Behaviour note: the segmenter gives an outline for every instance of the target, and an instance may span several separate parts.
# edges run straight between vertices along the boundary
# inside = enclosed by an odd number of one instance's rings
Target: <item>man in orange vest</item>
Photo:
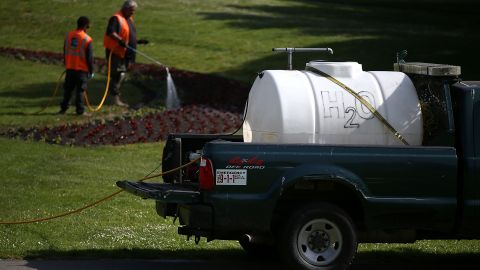
[[[61,107],[60,114],[65,114],[69,106],[71,96],[73,91],[75,91],[75,102],[77,115],[84,115],[88,116],[89,114],[84,111],[83,98],[83,93],[87,88],[88,79],[93,78],[93,50],[92,39],[86,32],[90,24],[89,18],[82,16],[77,21],[77,29],[67,33],[64,43],[64,62],[66,70],[66,75],[64,85],[64,97],[60,107]]]
[[[135,51],[129,48],[136,49],[137,43],[136,28],[134,23],[133,16],[138,5],[134,0],[128,0],[123,3],[121,10],[114,14],[109,20],[104,38],[104,46],[106,49],[107,62],[112,51],[111,64],[111,79],[112,81],[109,88],[109,92],[113,97],[114,104],[120,106],[127,107],[129,106],[120,100],[120,88],[123,81],[129,68],[135,61]],[[149,41],[143,40],[138,40],[138,44],[145,44]]]

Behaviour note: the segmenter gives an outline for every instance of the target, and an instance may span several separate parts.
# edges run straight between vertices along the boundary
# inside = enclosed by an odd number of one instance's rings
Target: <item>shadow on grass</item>
[[[264,269],[272,267],[282,270],[282,264],[275,256],[255,258],[247,256],[245,252],[239,249],[211,250],[185,249],[177,251],[165,251],[153,249],[129,249],[97,250],[84,250],[59,251],[55,250],[40,250],[30,251],[27,259],[29,265],[34,266],[38,269],[48,269],[36,266],[36,259],[49,260],[85,260],[112,259],[110,267],[121,260],[127,260],[137,265],[139,269],[157,268],[162,269],[203,269],[206,262],[213,269],[220,269],[229,265],[228,269]],[[474,253],[435,254],[419,251],[418,249],[405,247],[393,249],[388,251],[362,251],[357,254],[351,269],[379,269],[455,269],[461,265],[480,265],[480,254]]]
[[[53,83],[46,83],[34,84],[22,85],[21,87],[10,90],[3,90],[0,93],[0,97],[19,98],[26,99],[30,99],[49,98],[51,97],[56,87],[56,83],[52,82]],[[62,95],[63,93],[62,83],[59,87],[58,94]]]
[[[246,7],[238,5],[226,5],[232,12],[204,12],[199,14],[207,20],[225,20],[230,27],[253,30],[266,29],[292,29],[292,35],[302,34],[319,37],[319,41],[329,37],[340,41],[328,43],[322,42],[311,44],[307,47],[333,47],[335,55],[331,60],[345,60],[356,61],[362,64],[369,70],[392,70],[392,64],[395,60],[395,53],[406,48],[409,52],[406,61],[430,62],[457,65],[461,65],[464,79],[478,79],[480,75],[477,70],[478,46],[480,39],[480,22],[477,15],[480,11],[480,3],[439,3],[433,4],[417,2],[403,3],[392,1],[379,2],[375,1],[336,1],[288,0],[293,3],[289,6],[273,5],[258,5]],[[261,58],[241,66],[228,72],[237,76],[246,70],[253,73],[265,69],[286,68],[286,55],[272,54],[272,56]],[[303,69],[306,59],[317,59],[327,57],[323,55],[295,54],[296,68]],[[276,47],[296,47],[296,44],[277,44]],[[265,48],[266,52],[272,48]]]
[[[460,266],[465,266],[480,265],[480,254],[471,252],[443,254],[435,254],[418,250],[415,248],[405,247],[403,248],[397,248],[386,251],[364,251],[358,252],[352,269],[459,269]]]
[[[11,100],[2,105],[3,111],[2,115],[31,115],[30,111],[35,111],[32,107],[58,106],[62,100],[64,92],[63,87],[63,80],[54,96],[57,85],[55,82],[35,84],[21,85],[17,88],[12,90],[4,90],[0,92],[0,98],[7,98]],[[157,98],[156,91],[161,92],[155,89],[156,84],[149,81],[144,82],[141,84],[133,80],[125,83],[122,89],[122,94],[127,102],[136,102],[147,103],[147,101]],[[105,88],[105,83],[102,79],[89,82],[87,93],[92,106],[96,106],[101,100],[104,94]],[[75,97],[73,93],[70,102],[73,107]],[[106,104],[110,103],[108,95]],[[164,100],[163,95],[157,95]],[[18,112],[23,109],[26,112]]]

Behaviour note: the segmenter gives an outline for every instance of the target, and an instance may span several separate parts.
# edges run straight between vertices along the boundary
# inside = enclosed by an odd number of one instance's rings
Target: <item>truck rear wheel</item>
[[[308,204],[294,213],[287,222],[283,228],[283,232],[280,236],[279,248],[282,256],[286,261],[291,266],[297,269],[316,269],[329,270],[346,269],[351,263],[357,250],[357,239],[353,223],[348,215],[341,209],[331,204],[323,203]]]

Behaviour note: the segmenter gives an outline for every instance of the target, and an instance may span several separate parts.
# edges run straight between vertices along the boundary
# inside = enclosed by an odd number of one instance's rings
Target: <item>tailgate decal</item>
[[[216,185],[247,185],[247,170],[243,169],[217,169],[216,172]]]

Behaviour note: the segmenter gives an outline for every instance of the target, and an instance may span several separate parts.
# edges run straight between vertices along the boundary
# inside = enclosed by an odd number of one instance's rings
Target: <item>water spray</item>
[[[169,68],[165,65],[155,59],[140,51],[132,47],[127,45],[126,47],[131,50],[158,65],[165,68],[167,74],[166,79],[167,85],[167,89],[166,108],[169,109],[176,109],[180,107],[180,101],[178,97],[177,90],[172,77],[169,71]]]

